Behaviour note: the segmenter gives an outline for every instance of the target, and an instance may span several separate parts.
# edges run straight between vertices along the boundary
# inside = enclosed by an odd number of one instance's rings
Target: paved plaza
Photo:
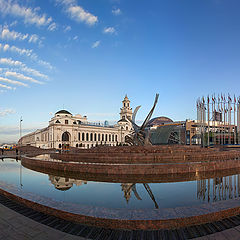
[[[28,218],[0,204],[0,240],[42,240],[46,239],[57,240],[69,240],[73,239],[84,240],[88,240],[88,239],[68,234],[54,229],[39,223]],[[195,239],[199,240],[240,240],[240,226],[239,226],[220,232]]]
[[[88,240],[85,238],[71,235],[54,229],[42,224],[36,222],[0,204],[0,240],[49,240],[47,239],[56,240],[72,240],[76,239],[81,240]]]

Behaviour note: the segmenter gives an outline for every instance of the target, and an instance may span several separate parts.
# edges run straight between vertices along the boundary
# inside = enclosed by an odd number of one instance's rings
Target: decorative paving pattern
[[[10,200],[4,196],[0,195],[0,204],[5,206],[37,222],[45,225],[57,230],[73,235],[95,240],[160,240],[158,239],[167,240],[181,240],[197,238],[202,239],[217,239],[218,235],[222,239],[233,239],[232,237],[236,237],[234,239],[239,239],[240,235],[240,215],[214,222],[190,227],[171,230],[164,230],[164,229],[149,231],[151,230],[134,230],[136,231],[114,229],[110,229],[95,227],[91,227],[83,224],[79,224],[72,222],[67,221],[56,217],[47,215],[31,209],[20,204]],[[210,235],[216,238],[208,238],[208,235],[215,233],[214,235]],[[223,234],[220,233],[223,231]]]

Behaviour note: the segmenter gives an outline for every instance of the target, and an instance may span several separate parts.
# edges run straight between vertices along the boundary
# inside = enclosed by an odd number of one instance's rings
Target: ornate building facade
[[[70,147],[85,148],[89,148],[94,147],[98,145],[102,145],[115,146],[120,144],[124,144],[125,136],[131,132],[132,128],[132,123],[128,120],[132,118],[132,109],[130,106],[130,102],[126,94],[126,96],[122,102],[123,106],[120,110],[120,120],[114,126],[103,125],[88,122],[87,116],[75,115],[74,117],[68,110],[61,110],[55,113],[54,117],[49,121],[49,124],[46,128],[35,131],[22,137],[19,141],[19,145],[24,146],[33,146],[43,148],[52,148],[61,149],[65,146]]]

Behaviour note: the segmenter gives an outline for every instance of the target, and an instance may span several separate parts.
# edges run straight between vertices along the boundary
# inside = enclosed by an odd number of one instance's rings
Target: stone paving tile
[[[19,230],[15,229],[11,229],[11,231],[7,230],[5,230],[1,231],[1,234],[5,235],[5,238],[3,239],[16,240],[31,240],[32,238],[26,233],[22,232]]]
[[[208,240],[229,240],[229,239],[225,237],[225,234],[224,236],[222,232],[217,232],[217,233],[206,236],[208,237]]]
[[[240,238],[240,232],[233,228],[231,229],[229,229],[222,232],[222,233],[227,239],[232,240],[239,240]]]
[[[208,236],[202,236],[204,237],[194,238],[194,240],[209,240]]]
[[[234,228],[234,229],[240,232],[240,225],[235,227]]]
[[[91,239],[87,239],[82,237],[70,235],[69,234],[64,237],[59,240],[89,240]]]

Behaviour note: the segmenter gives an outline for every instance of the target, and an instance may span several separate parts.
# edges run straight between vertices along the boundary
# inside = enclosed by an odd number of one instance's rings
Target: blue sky
[[[18,135],[19,118],[23,116],[23,126],[25,132],[46,126],[52,113],[64,108],[75,114],[87,115],[90,121],[119,120],[119,110],[123,98],[127,93],[133,108],[138,105],[142,105],[137,117],[140,121],[145,117],[154,101],[155,93],[159,93],[160,97],[154,116],[167,116],[175,120],[196,119],[195,103],[197,98],[203,95],[218,93],[227,93],[239,95],[240,29],[239,0],[231,0],[107,0],[46,0],[42,1],[32,0],[0,0],[0,142],[17,140]]]

